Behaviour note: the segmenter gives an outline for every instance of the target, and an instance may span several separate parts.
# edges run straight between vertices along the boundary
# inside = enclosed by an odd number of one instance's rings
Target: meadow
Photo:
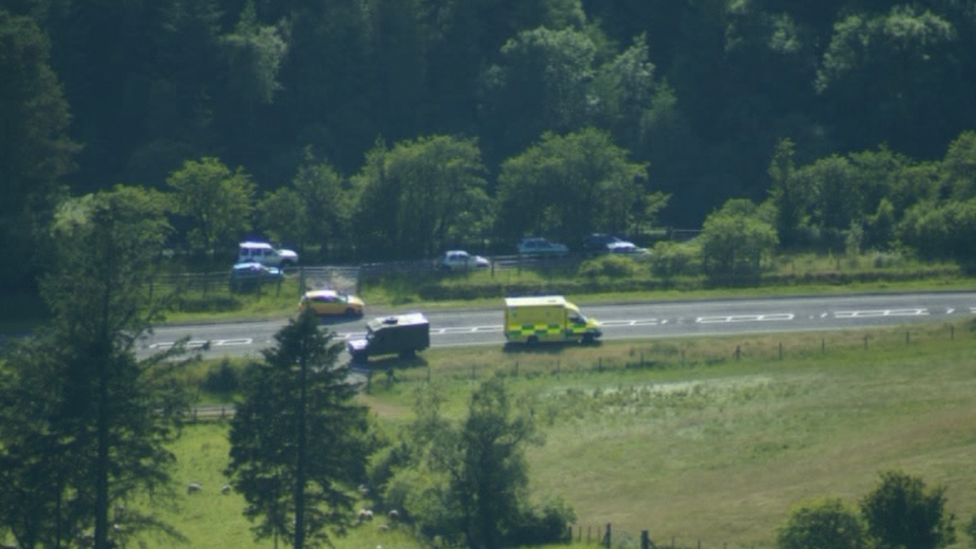
[[[594,544],[610,523],[615,547],[637,547],[642,529],[658,547],[771,548],[777,529],[797,504],[832,495],[854,505],[878,484],[878,472],[895,469],[923,478],[928,486],[945,485],[948,509],[958,518],[960,548],[971,544],[961,528],[976,512],[976,333],[972,321],[953,325],[933,324],[875,330],[723,338],[614,342],[592,347],[563,347],[524,352],[500,349],[428,349],[415,363],[381,362],[360,396],[383,429],[392,432],[410,420],[417,391],[438,390],[447,398],[446,414],[463,418],[470,390],[491,375],[504,375],[511,390],[531,403],[533,414],[546,438],[546,445],[528,449],[533,496],[560,495],[575,507],[574,543]],[[177,485],[199,482],[205,489],[193,494],[180,493],[177,508],[159,511],[188,537],[190,547],[227,548],[274,547],[274,540],[252,541],[240,496],[220,494],[227,454],[226,423],[219,420],[192,425],[173,449],[178,457]],[[409,527],[378,519],[334,539],[337,548],[370,547],[405,549],[429,545],[410,536]],[[146,547],[171,547],[173,541],[149,538]]]

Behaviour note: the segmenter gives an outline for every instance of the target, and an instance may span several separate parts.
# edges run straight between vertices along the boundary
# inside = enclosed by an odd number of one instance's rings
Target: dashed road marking
[[[197,349],[209,346],[210,347],[232,346],[249,345],[253,344],[253,338],[237,338],[233,339],[207,340],[191,340],[186,343],[187,349]],[[159,342],[149,345],[149,349],[165,349],[174,346],[177,342]]]
[[[792,313],[779,313],[777,314],[738,315],[721,316],[701,317],[697,318],[696,322],[702,324],[725,323],[758,322],[781,321],[792,321],[796,316]]]
[[[926,308],[921,308],[917,309],[897,309],[877,310],[855,311],[842,311],[834,312],[834,317],[839,319],[844,318],[868,318],[912,316],[926,316],[930,314]]]

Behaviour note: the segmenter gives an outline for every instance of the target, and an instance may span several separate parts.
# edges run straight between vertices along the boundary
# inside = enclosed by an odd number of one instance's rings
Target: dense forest
[[[590,230],[631,233],[646,223],[694,229],[732,197],[774,202],[780,245],[798,245],[861,223],[882,246],[900,220],[976,218],[964,207],[976,192],[976,5],[970,0],[928,0],[901,4],[876,0],[830,0],[814,3],[760,0],[1,0],[0,16],[0,242],[7,260],[0,274],[6,284],[30,286],[42,258],[47,225],[67,199],[126,185],[183,196],[183,210],[175,206],[174,234],[185,235],[208,215],[192,211],[191,185],[210,176],[230,180],[246,203],[237,210],[236,238],[253,229],[297,246],[320,244],[369,256],[425,256],[446,245],[539,231],[571,241]],[[202,237],[184,241],[199,247],[221,244],[218,234]],[[918,226],[903,240],[929,238]],[[417,212],[434,204],[440,209],[428,219]],[[315,218],[302,229],[287,226],[300,218]],[[958,203],[950,213],[939,200]]]

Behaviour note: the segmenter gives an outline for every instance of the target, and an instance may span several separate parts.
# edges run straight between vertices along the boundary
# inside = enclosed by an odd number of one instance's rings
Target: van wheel
[[[351,308],[347,308],[344,312],[344,316],[347,317],[352,317],[356,316],[356,312],[355,310]]]
[[[413,349],[408,349],[410,350],[405,350],[400,352],[399,354],[399,358],[404,359],[410,359],[415,357],[417,352]]]

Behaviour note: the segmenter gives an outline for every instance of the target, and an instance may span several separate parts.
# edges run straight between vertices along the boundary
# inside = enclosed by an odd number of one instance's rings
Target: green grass
[[[684,547],[771,547],[776,529],[795,505],[816,497],[837,496],[854,503],[875,487],[881,470],[899,469],[922,478],[929,485],[945,484],[948,507],[963,525],[976,511],[976,394],[976,335],[968,323],[952,326],[936,324],[865,331],[615,343],[592,347],[549,348],[536,352],[507,352],[501,348],[470,350],[430,349],[415,364],[396,369],[392,378],[378,372],[361,397],[381,423],[392,429],[411,420],[415,392],[435,385],[447,399],[445,413],[456,418],[464,416],[467,397],[480,380],[502,372],[514,392],[534,401],[533,410],[548,443],[528,452],[534,494],[559,493],[572,503],[579,516],[577,535],[596,538],[610,522],[616,539],[636,540],[645,528],[659,548],[674,542]],[[252,543],[239,496],[219,494],[227,451],[224,424],[193,426],[173,449],[179,457],[178,483],[203,482],[205,489],[201,494],[181,495],[181,511],[173,516],[195,547],[272,547],[271,541]],[[336,540],[336,547],[423,547],[401,531],[381,531],[380,520]],[[960,530],[959,548],[970,542]]]

